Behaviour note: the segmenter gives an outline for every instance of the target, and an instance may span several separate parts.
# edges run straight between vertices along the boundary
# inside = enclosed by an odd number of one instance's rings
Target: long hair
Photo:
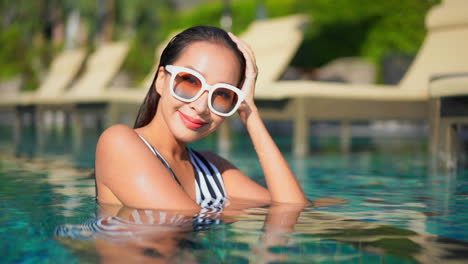
[[[134,128],[139,128],[144,126],[151,122],[156,113],[158,104],[161,96],[156,92],[155,86],[158,77],[159,67],[169,65],[176,61],[186,47],[195,42],[207,41],[221,44],[233,51],[239,61],[239,65],[241,66],[241,76],[238,84],[240,88],[244,80],[244,76],[246,64],[244,56],[238,48],[236,43],[230,38],[226,31],[217,27],[207,26],[196,26],[187,29],[175,36],[168,44],[163,51],[160,57],[160,61],[154,77],[144,100],[140,107],[135,121]]]

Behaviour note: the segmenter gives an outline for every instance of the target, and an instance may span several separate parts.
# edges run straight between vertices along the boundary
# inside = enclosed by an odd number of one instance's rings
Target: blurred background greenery
[[[149,72],[154,62],[155,47],[172,32],[195,25],[203,24],[222,26],[221,17],[226,16],[232,17],[232,27],[229,29],[235,33],[243,32],[252,20],[276,17],[299,13],[309,16],[311,22],[306,30],[303,42],[291,65],[302,68],[316,68],[338,57],[358,56],[366,58],[376,64],[378,72],[386,55],[398,54],[416,54],[425,34],[424,19],[428,9],[440,0],[389,0],[383,1],[361,0],[150,0],[19,0],[1,0],[0,5],[0,82],[19,77],[23,80],[22,90],[34,90],[47,70],[52,58],[63,49],[84,46],[90,51],[104,41],[123,40],[131,40],[131,49],[122,69],[131,77],[134,84],[140,82]],[[79,30],[73,29],[73,24],[79,24]]]

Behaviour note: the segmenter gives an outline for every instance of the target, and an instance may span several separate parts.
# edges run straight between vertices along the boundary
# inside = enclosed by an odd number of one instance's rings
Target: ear
[[[160,95],[161,95],[164,87],[167,76],[167,74],[163,66],[160,66],[158,69],[158,76],[155,82],[155,86],[156,92],[157,93]]]

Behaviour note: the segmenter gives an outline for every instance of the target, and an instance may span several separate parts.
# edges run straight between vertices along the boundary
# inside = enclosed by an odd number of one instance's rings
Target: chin
[[[175,131],[174,134],[175,137],[178,141],[186,143],[191,143],[199,140],[207,136],[213,132],[215,130],[193,130],[186,127],[182,125],[183,126],[175,126],[173,131]]]
[[[199,134],[195,135],[192,133],[179,133],[179,135],[175,135],[175,136],[177,140],[186,144],[188,144],[199,140],[205,137],[210,134]]]

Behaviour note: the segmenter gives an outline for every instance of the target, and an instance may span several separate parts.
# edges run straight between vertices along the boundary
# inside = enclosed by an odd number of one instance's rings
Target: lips
[[[187,128],[193,129],[197,129],[207,124],[208,123],[204,121],[199,119],[193,118],[182,113],[183,112],[178,111],[178,113],[182,121]]]

